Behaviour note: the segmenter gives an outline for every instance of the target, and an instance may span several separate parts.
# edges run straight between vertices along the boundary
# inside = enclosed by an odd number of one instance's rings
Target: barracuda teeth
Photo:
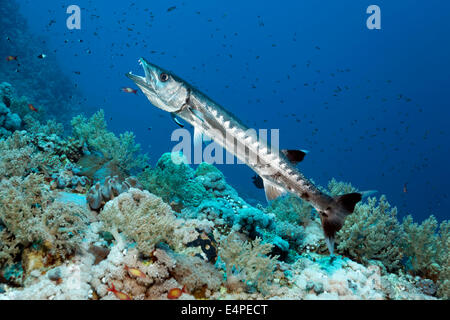
[[[223,124],[226,129],[229,129],[231,127],[230,122],[231,121],[225,121]]]
[[[223,124],[224,120],[223,116],[221,114],[218,118],[218,122],[222,124]]]
[[[267,148],[263,147],[264,148],[260,148],[259,151],[259,152],[263,154],[267,154],[267,150],[268,152]]]
[[[216,116],[217,118],[218,113],[217,110],[212,110],[211,112],[215,118]]]

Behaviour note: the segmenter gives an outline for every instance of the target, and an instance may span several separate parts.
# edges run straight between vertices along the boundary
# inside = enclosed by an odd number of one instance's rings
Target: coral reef
[[[103,185],[98,182],[93,186],[89,190],[87,194],[87,200],[89,207],[93,210],[98,210],[102,208],[106,202],[110,201],[116,197],[132,188],[142,189],[142,187],[135,177],[129,177],[120,183],[118,175],[113,177],[106,177]]]
[[[147,166],[148,159],[146,155],[139,154],[140,149],[140,145],[135,143],[135,138],[133,132],[126,132],[117,137],[114,133],[110,132],[106,129],[107,126],[104,117],[104,111],[100,110],[88,119],[81,115],[74,117],[71,122],[72,126],[72,133],[75,138],[86,144],[90,148],[99,152],[103,155],[105,162],[110,161],[118,166],[126,172],[130,172],[135,169],[141,169]]]
[[[181,208],[193,206],[197,206],[206,195],[206,190],[202,183],[198,183],[195,179],[195,173],[193,169],[186,165],[181,154],[177,154],[165,153],[158,161],[155,168],[147,168],[138,178],[145,189],[161,197],[166,202],[170,204],[176,211],[176,207]]]
[[[279,220],[286,221],[290,223],[299,224],[307,224],[311,219],[313,209],[311,205],[305,201],[291,194],[281,197],[276,199],[269,204],[267,211],[274,213]]]
[[[7,136],[16,130],[20,129],[22,124],[22,120],[18,114],[11,112],[7,105],[9,100],[8,99],[9,94],[10,90],[10,84],[6,83],[1,83],[0,86],[0,136]]]
[[[227,182],[224,175],[213,165],[202,163],[195,169],[186,164],[182,154],[163,154],[154,168],[147,166],[147,157],[140,154],[132,132],[117,136],[107,130],[103,111],[99,111],[89,119],[79,115],[72,120],[73,134],[68,137],[60,123],[52,120],[43,121],[19,110],[28,100],[17,97],[10,85],[2,84],[1,115],[18,114],[22,122],[16,127],[5,125],[6,116],[0,121],[0,192],[0,299],[170,299],[170,290],[177,289],[181,292],[180,299],[448,299],[450,295],[449,230],[448,220],[439,224],[433,216],[418,224],[409,216],[400,223],[397,219],[397,209],[391,207],[385,196],[369,198],[357,205],[353,214],[348,217],[337,238],[337,255],[328,256],[317,212],[306,202],[292,195],[281,196],[266,207],[249,205]],[[349,183],[339,182],[333,179],[323,191],[335,196],[357,190]],[[134,170],[145,168],[137,177],[131,175]]]
[[[277,256],[271,257],[266,256],[272,251],[272,245],[269,243],[262,243],[260,238],[257,238],[252,242],[242,240],[234,233],[233,233],[225,239],[221,247],[219,254],[226,266],[226,274],[228,280],[235,281],[235,278],[245,281],[249,286],[253,286],[263,292],[269,291],[269,284],[273,279]]]
[[[448,250],[450,242],[450,226],[449,221],[442,222],[437,232],[438,222],[432,215],[420,224],[414,223],[412,216],[407,216],[403,221],[402,225],[404,233],[404,237],[403,250],[407,258],[406,267],[408,271],[427,279],[431,279],[439,284],[439,295],[447,299],[450,295],[449,286],[450,277],[449,270],[450,255]]]
[[[396,208],[391,209],[387,201],[385,196],[381,196],[378,202],[376,198],[369,198],[368,202],[357,206],[354,213],[348,217],[342,229],[338,232],[337,239],[338,244],[337,249],[341,252],[358,261],[366,263],[370,260],[376,260],[381,262],[390,272],[400,268],[402,256],[401,246],[403,234],[402,229],[396,217],[397,213]]]
[[[176,217],[173,213],[171,208],[158,197],[149,192],[131,188],[128,192],[121,194],[116,198],[106,204],[104,209],[100,214],[100,218],[104,223],[109,232],[111,232],[118,242],[120,237],[119,232],[123,232],[127,238],[131,239],[137,243],[137,246],[140,251],[148,254],[153,251],[156,244],[161,241],[169,242],[173,240],[173,230]]]
[[[14,177],[0,182],[0,220],[3,227],[0,248],[2,253],[0,263],[12,264],[21,253],[33,247],[38,247],[54,259],[63,258],[74,253],[80,244],[83,238],[82,234],[90,215],[86,208],[75,204],[67,204],[56,201],[41,175],[31,174],[24,178]],[[25,263],[24,270],[29,271]]]
[[[87,177],[81,175],[81,171],[78,167],[73,164],[69,162],[65,166],[62,170],[61,168],[57,173],[52,174],[51,179],[50,185],[51,189],[61,189],[70,188],[79,193],[86,193],[86,187],[89,181]]]

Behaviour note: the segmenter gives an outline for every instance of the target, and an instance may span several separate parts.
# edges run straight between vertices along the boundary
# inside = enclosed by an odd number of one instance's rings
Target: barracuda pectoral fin
[[[178,119],[174,113],[171,113],[171,116],[173,120],[176,124],[182,128],[184,128],[184,126]]]
[[[299,150],[285,149],[281,150],[281,151],[287,158],[291,163],[295,165],[303,161],[304,157],[310,152],[306,150]]]
[[[195,117],[199,119],[202,122],[204,122],[204,118],[202,113],[199,111],[195,109],[191,108],[189,108],[189,109]]]
[[[266,179],[263,179],[264,187],[266,198],[267,201],[271,201],[286,193],[286,192],[284,189],[277,186],[270,181]]]

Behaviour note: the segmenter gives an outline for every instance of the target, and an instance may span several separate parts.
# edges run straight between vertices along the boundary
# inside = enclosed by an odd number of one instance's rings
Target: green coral
[[[131,132],[126,132],[117,136],[113,133],[107,130],[107,125],[104,116],[104,111],[100,110],[89,119],[85,118],[84,116],[80,115],[72,119],[72,133],[75,138],[80,140],[91,148],[101,153],[107,161],[111,161],[127,172],[137,169],[141,169],[147,166],[148,160],[147,155],[139,154],[140,150],[140,144],[135,144],[135,135]]]
[[[46,235],[45,239],[47,247],[50,247],[50,254],[63,256],[75,253],[82,241],[84,232],[89,221],[89,213],[85,207],[72,203],[66,203],[55,201],[47,207],[42,218],[41,225]]]
[[[54,134],[58,136],[62,136],[64,129],[63,124],[59,123],[54,120],[47,120],[46,124],[41,124],[41,122],[28,114],[24,117],[23,122],[24,120],[24,126],[28,133],[32,135],[41,134],[47,135],[49,136]]]
[[[402,253],[401,247],[403,236],[402,228],[397,219],[397,209],[390,206],[383,194],[377,203],[377,198],[369,198],[367,203],[357,205],[355,212],[347,217],[343,227],[337,234],[338,251],[352,258],[353,260],[368,264],[370,260],[378,260],[390,271],[398,270],[401,266]]]
[[[449,221],[443,221],[440,226],[438,232],[438,223],[435,217],[432,215],[420,224],[413,222],[412,216],[407,216],[403,221],[402,226],[405,233],[405,238],[403,246],[404,253],[407,257],[407,265],[414,274],[439,282],[439,292],[441,296],[447,297],[450,295],[449,288],[449,259],[448,246],[450,242]]]
[[[219,252],[219,256],[226,266],[227,279],[237,274],[240,279],[246,281],[248,285],[255,287],[262,293],[267,293],[274,276],[273,272],[277,264],[276,259],[279,257],[269,257],[268,254],[272,251],[273,245],[269,243],[262,243],[261,239],[257,238],[253,241],[245,241],[239,238],[236,233],[231,233],[221,244]]]
[[[0,266],[5,265],[13,265],[15,258],[19,256],[21,251],[21,246],[20,241],[15,238],[14,235],[5,228],[0,225]]]
[[[130,189],[130,191],[121,194],[113,200],[108,202],[100,214],[100,218],[103,222],[107,231],[111,232],[117,241],[121,240],[119,232],[121,232],[129,239],[135,241],[140,252],[149,254],[153,251],[156,244],[162,241],[175,246],[179,244],[172,243],[174,238],[175,216],[170,207],[161,198],[146,191],[142,191],[137,189]]]
[[[195,180],[195,171],[186,164],[182,155],[177,153],[164,153],[157,163],[155,168],[147,168],[138,178],[145,189],[162,198],[165,202],[170,203],[175,206],[174,204],[179,204],[183,207],[198,206],[206,196],[206,189],[202,184]]]
[[[199,165],[195,171],[195,180],[199,183],[205,188],[208,193],[208,196],[213,197],[228,197],[237,198],[238,196],[235,190],[230,187],[226,182],[225,178],[222,172],[214,166],[210,164],[204,162]]]
[[[24,132],[15,131],[13,135],[6,139],[0,139],[0,176],[6,178],[17,176],[21,177],[33,171],[36,171],[43,166],[43,157],[38,153],[36,149],[31,143],[29,136]]]
[[[290,194],[284,197],[280,197],[272,201],[268,207],[267,207],[266,211],[274,213],[277,218],[282,221],[286,221],[290,223],[304,225],[308,223],[311,218],[312,210],[312,206],[307,202],[294,195]]]
[[[2,257],[0,263],[11,263],[21,250],[34,244],[47,243],[50,255],[63,256],[73,253],[82,241],[82,232],[86,227],[88,214],[85,208],[72,204],[63,204],[55,202],[51,192],[45,183],[43,175],[31,174],[25,178],[15,177],[0,182],[0,220],[3,225],[1,247],[7,254]]]
[[[331,196],[335,197],[336,196],[345,194],[349,193],[358,192],[358,189],[354,187],[351,183],[347,182],[340,182],[335,179],[335,178],[331,178],[333,179],[328,183],[328,192]]]

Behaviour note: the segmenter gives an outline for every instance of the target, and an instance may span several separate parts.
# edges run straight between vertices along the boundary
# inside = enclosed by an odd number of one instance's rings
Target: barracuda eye
[[[169,75],[165,73],[161,73],[159,79],[160,77],[160,81],[165,82],[169,80]]]

